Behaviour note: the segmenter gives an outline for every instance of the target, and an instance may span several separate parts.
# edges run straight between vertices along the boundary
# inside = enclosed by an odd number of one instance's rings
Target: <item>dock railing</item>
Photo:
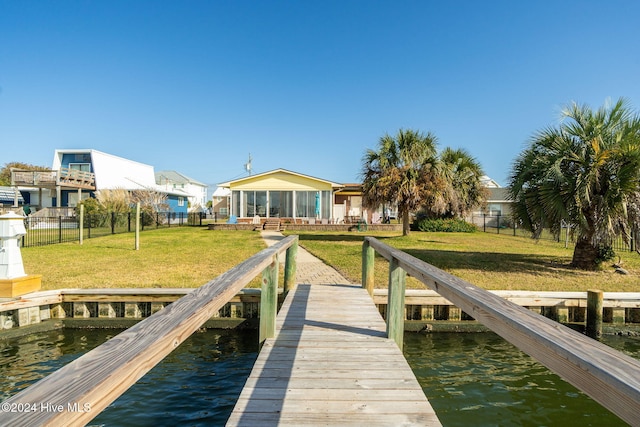
[[[260,330],[260,342],[274,335],[277,304],[278,266],[279,255],[286,250],[285,292],[295,284],[295,256],[298,240],[298,236],[290,236],[260,252],[123,332],[17,394],[3,402],[0,412],[0,425],[22,426],[51,425],[85,425],[95,417],[198,329],[258,274],[263,273]]]
[[[402,349],[402,334],[405,315],[404,295],[405,291],[405,276],[409,274],[437,292],[466,313],[541,363],[631,425],[640,426],[640,365],[639,361],[575,331],[441,270],[404,252],[384,244],[372,237],[366,237],[362,248],[362,284],[372,295],[374,286],[373,270],[375,251],[390,262],[387,321],[387,333]]]

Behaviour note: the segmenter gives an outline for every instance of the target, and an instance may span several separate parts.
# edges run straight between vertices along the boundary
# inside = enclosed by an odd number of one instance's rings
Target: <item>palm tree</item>
[[[523,151],[514,163],[510,178],[510,195],[514,202],[513,217],[538,238],[543,228],[548,228],[557,233],[562,219],[572,225],[576,244],[572,261],[572,266],[583,269],[595,269],[604,259],[602,255],[607,252],[611,253],[612,239],[620,234],[627,240],[633,225],[640,219],[640,118],[630,110],[627,101],[621,98],[613,105],[606,105],[595,111],[585,105],[573,104],[563,110],[564,121],[557,127],[549,127],[538,132],[534,135],[528,148]]]
[[[441,169],[446,186],[444,194],[447,205],[444,216],[462,218],[474,208],[482,204],[487,196],[487,190],[481,183],[481,178],[484,174],[480,163],[474,158],[464,149],[454,149],[447,147],[440,153],[440,161]]]
[[[367,208],[375,208],[383,204],[388,203],[397,205],[399,214],[402,219],[403,229],[403,235],[409,235],[409,214],[430,199],[434,203],[443,205],[440,191],[443,186],[437,170],[436,148],[437,138],[431,133],[424,134],[418,131],[400,129],[395,137],[386,134],[380,138],[377,151],[369,149],[364,155],[361,175],[363,180],[363,206]]]

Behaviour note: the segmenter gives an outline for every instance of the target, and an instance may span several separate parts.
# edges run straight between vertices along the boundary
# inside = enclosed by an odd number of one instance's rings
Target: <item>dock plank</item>
[[[276,320],[276,336],[266,340],[228,422],[228,426],[319,425],[352,425],[437,426],[441,425],[400,349],[386,334],[386,325],[365,289],[352,285],[304,285],[299,285],[287,297]]]

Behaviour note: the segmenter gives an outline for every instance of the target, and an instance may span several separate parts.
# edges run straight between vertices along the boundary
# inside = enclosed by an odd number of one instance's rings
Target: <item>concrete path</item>
[[[299,245],[296,260],[297,264],[296,275],[296,284],[303,284],[329,285],[334,284],[351,284],[351,282],[345,278],[333,268],[329,266],[316,257],[311,254]],[[261,235],[269,247],[285,237],[279,231],[261,231]]]

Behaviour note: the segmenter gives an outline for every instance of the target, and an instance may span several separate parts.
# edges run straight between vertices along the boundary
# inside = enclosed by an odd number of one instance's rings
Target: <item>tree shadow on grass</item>
[[[369,236],[365,234],[329,234],[299,234],[299,241],[316,241],[339,242],[363,242],[365,237]],[[376,239],[383,240],[391,237],[380,236],[376,236]]]
[[[580,271],[570,267],[568,263],[564,263],[552,256],[519,254],[492,252],[473,252],[419,249],[401,249],[406,253],[446,271],[450,271],[454,269],[465,269],[503,273],[514,273],[535,274],[548,273],[579,274]]]

